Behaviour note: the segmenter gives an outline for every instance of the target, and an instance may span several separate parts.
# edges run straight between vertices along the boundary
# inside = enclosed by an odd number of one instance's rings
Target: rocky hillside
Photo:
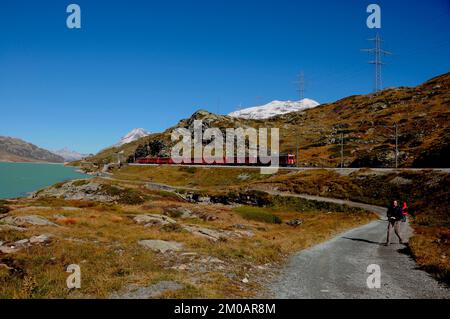
[[[195,119],[203,120],[204,128],[211,127],[227,128],[232,127],[278,127],[280,131],[280,148],[282,152],[296,153],[297,144],[299,148],[299,165],[317,167],[338,167],[341,161],[341,134],[344,140],[343,154],[345,167],[395,167],[395,124],[398,129],[398,162],[400,167],[448,167],[446,160],[449,154],[450,126],[450,72],[416,87],[403,87],[388,89],[375,94],[351,96],[330,104],[324,104],[312,109],[287,114],[264,120],[241,119],[217,115],[201,110],[162,133],[151,135],[117,148],[104,151],[88,160],[98,164],[111,162],[117,160],[117,152],[123,151],[123,159],[128,161],[147,155],[158,156],[169,156],[171,144],[170,133],[177,127],[191,128]]]
[[[65,162],[63,158],[46,150],[24,141],[16,138],[0,136],[0,161],[23,162],[49,162],[60,163]]]

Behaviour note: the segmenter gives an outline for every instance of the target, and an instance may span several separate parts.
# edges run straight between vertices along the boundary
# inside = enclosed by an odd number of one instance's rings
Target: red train
[[[190,163],[183,163],[179,165],[215,165],[238,166],[270,166],[270,157],[268,160],[262,161],[260,157],[256,158],[244,157],[246,158],[228,158],[224,157],[222,161],[217,161],[213,163],[208,163],[203,157],[200,163],[196,163],[196,162],[193,158]],[[171,165],[175,164],[171,157],[145,157],[145,158],[136,159],[136,163],[141,164]],[[286,167],[295,166],[296,162],[296,156],[292,154],[279,155],[279,166]],[[264,164],[263,162],[269,162],[269,164]],[[241,162],[238,162],[238,159],[241,159]]]

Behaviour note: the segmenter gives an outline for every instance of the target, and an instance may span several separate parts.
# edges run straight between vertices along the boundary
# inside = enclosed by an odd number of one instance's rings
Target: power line
[[[381,68],[384,64],[382,60],[382,56],[390,55],[393,54],[389,52],[382,49],[381,46],[382,40],[379,34],[377,33],[375,38],[371,39],[368,40],[370,41],[374,41],[375,43],[375,48],[368,49],[364,49],[361,51],[368,52],[375,55],[374,56],[374,60],[369,62],[369,64],[371,64],[375,65],[375,85],[374,89],[376,93],[382,90],[382,79]]]

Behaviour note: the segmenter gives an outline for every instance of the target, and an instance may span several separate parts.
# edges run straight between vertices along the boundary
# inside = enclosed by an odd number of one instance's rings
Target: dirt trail
[[[394,243],[388,247],[385,246],[387,223],[385,216],[386,208],[349,201],[306,195],[298,195],[276,192],[269,192],[274,195],[299,197],[307,199],[342,204],[354,207],[359,207],[375,212],[380,216],[380,220],[371,223],[346,232],[326,242],[299,252],[292,256],[278,278],[268,286],[268,297],[279,298],[349,298],[353,299],[360,298],[388,299],[399,298],[443,298],[450,299],[450,289],[440,284],[424,271],[420,270],[415,262],[407,253],[407,248],[403,245],[397,244],[395,234]],[[369,289],[367,285],[367,278],[371,275],[367,271],[367,267],[373,264],[379,265],[381,272],[381,288]],[[412,232],[409,226],[406,222],[402,227],[402,233],[405,239],[409,239]]]

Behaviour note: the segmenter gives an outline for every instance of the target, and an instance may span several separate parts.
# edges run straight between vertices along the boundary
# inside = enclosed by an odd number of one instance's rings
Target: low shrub
[[[0,205],[0,214],[7,214],[10,210],[10,208],[8,206]]]
[[[73,181],[72,184],[72,185],[76,187],[80,187],[88,184],[90,182],[87,180],[75,180],[77,181]]]
[[[264,209],[256,207],[245,206],[241,206],[234,209],[235,212],[245,219],[274,224],[281,224],[282,222],[281,218],[269,212]]]
[[[103,184],[101,190],[105,193],[110,196],[114,197],[118,197],[118,201],[120,204],[131,205],[138,205],[144,203],[146,200],[146,195],[136,190],[128,188],[121,188],[111,185]]]
[[[184,167],[180,167],[180,171],[185,172],[191,174],[195,174],[197,172],[197,168],[196,167],[182,166]]]

